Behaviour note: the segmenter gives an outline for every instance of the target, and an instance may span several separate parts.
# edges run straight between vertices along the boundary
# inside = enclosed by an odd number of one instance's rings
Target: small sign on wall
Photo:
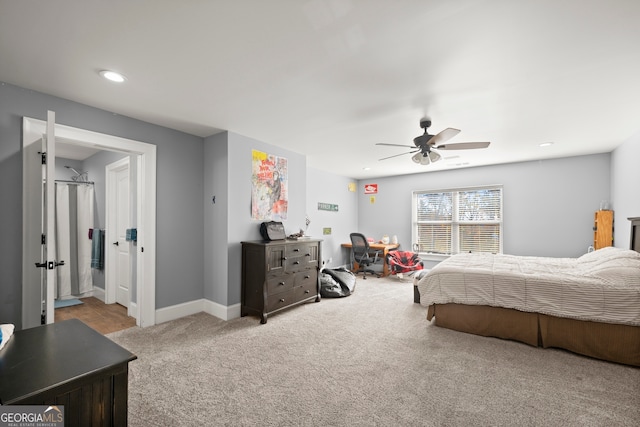
[[[330,227],[326,227],[324,228],[323,229],[323,235],[331,235],[331,233],[332,229]]]
[[[338,212],[338,206],[337,204],[321,203],[319,201],[318,206],[318,210],[330,211],[334,212]]]
[[[377,194],[378,192],[378,184],[365,184],[364,189],[364,194]]]

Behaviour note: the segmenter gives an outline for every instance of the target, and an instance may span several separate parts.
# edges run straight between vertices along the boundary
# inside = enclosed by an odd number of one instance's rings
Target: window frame
[[[460,225],[498,225],[500,234],[498,243],[499,247],[498,253],[503,253],[504,215],[504,189],[502,184],[489,185],[432,190],[414,190],[412,193],[412,247],[415,252],[418,252],[421,258],[427,260],[441,260],[456,254],[460,253]],[[461,221],[459,218],[459,204],[458,193],[479,190],[500,190],[499,211],[500,211],[499,220],[473,221]],[[418,236],[419,224],[451,224],[451,253],[447,254],[428,252],[419,252]],[[452,217],[451,221],[422,221],[418,222],[418,209],[417,202],[419,195],[428,194],[441,194],[444,193],[452,193]]]

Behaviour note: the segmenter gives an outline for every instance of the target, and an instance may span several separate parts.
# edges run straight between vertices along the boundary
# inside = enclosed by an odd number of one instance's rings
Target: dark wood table
[[[0,405],[64,405],[65,426],[127,426],[128,363],[138,357],[89,327],[78,319],[72,319],[16,332],[0,352]]]

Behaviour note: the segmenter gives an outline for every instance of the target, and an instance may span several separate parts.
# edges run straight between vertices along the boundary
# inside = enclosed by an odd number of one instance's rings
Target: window
[[[421,253],[427,253],[448,255],[463,252],[479,252],[502,253],[502,186],[492,186],[488,187],[437,191],[418,191],[413,193],[413,248]]]

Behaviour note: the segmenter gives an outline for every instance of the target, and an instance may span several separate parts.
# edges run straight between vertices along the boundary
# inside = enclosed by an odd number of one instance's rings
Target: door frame
[[[55,135],[80,146],[88,146],[109,151],[128,153],[136,158],[136,175],[137,189],[136,208],[137,236],[138,244],[136,248],[137,269],[136,276],[138,315],[136,319],[137,326],[146,327],[155,325],[156,263],[156,165],[157,157],[155,145],[55,123]],[[42,135],[46,133],[46,121],[23,117],[23,153],[33,152],[28,147],[42,139]],[[23,208],[23,272],[27,268],[33,268],[26,238],[34,230],[26,230],[27,213]],[[23,168],[23,206],[25,206],[27,192],[34,188],[34,176],[29,176],[27,168]],[[25,277],[23,273],[23,299],[25,296]],[[25,324],[24,313],[23,309],[23,324]]]
[[[131,202],[131,194],[136,185],[130,172],[130,157],[125,157],[105,166],[105,223],[107,228],[105,239],[106,243],[105,254],[105,303],[109,304],[117,302],[117,278],[115,273],[114,248],[108,243],[112,243],[118,237],[114,235],[114,231],[110,229],[114,222],[112,206],[115,196],[115,187],[114,182],[117,173],[126,169],[129,173],[129,199]],[[128,313],[137,319],[137,307],[132,307],[131,290],[131,286],[129,289],[129,298],[127,304]],[[127,222],[130,228],[132,223],[131,212],[131,207],[128,213],[129,217]],[[132,259],[131,246],[129,249],[129,258]],[[131,269],[127,273],[131,281]]]

